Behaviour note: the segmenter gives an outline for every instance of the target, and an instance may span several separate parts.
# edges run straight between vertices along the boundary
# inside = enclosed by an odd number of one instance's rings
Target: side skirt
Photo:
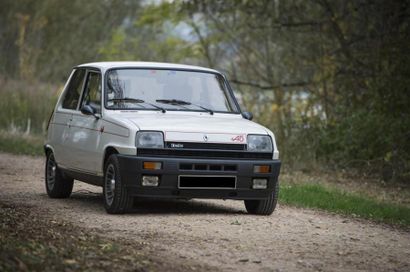
[[[88,173],[81,172],[77,170],[67,169],[62,169],[63,173],[68,176],[74,179],[93,185],[99,186],[103,186],[103,177]]]

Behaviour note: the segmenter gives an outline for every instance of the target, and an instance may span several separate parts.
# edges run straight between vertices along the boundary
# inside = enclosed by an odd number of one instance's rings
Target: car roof
[[[170,63],[152,62],[127,61],[126,61],[112,61],[108,62],[97,62],[87,63],[76,66],[77,67],[91,67],[99,69],[103,71],[113,68],[155,68],[176,69],[181,69],[203,71],[207,72],[220,73],[220,72],[216,70],[198,66],[179,64]]]

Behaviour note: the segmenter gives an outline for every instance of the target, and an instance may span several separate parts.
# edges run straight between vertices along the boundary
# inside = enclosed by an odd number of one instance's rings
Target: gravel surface
[[[36,212],[67,221],[96,233],[113,237],[125,238],[149,245],[149,253],[166,263],[179,264],[188,270],[201,268],[205,271],[212,267],[216,270],[231,271],[350,271],[355,270],[378,271],[410,271],[410,232],[403,230],[362,220],[330,214],[324,212],[279,205],[273,215],[267,217],[247,215],[242,201],[192,200],[170,200],[165,201],[139,200],[130,214],[122,215],[106,215],[102,202],[101,189],[78,182],[74,186],[74,191],[70,199],[49,199],[45,193],[43,172],[44,158],[21,156],[0,153],[0,196],[3,201],[17,204],[22,203],[30,205]]]

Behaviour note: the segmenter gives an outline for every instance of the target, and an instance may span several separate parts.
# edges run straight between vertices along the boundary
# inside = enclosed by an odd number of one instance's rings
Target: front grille
[[[183,148],[179,149],[171,149],[167,148],[163,149],[158,149],[140,148],[136,150],[138,156],[149,156],[156,157],[154,156],[162,157],[164,156],[188,158],[205,158],[228,159],[272,159],[272,153],[250,152],[245,151],[227,150],[209,150],[187,149]]]
[[[227,164],[212,164],[192,163],[181,163],[179,166],[179,170],[199,171],[212,171],[229,172],[233,172],[237,171],[237,165]]]
[[[181,149],[201,149],[205,150],[209,149],[214,150],[214,149],[219,150],[239,150],[243,151],[246,150],[246,144],[231,144],[211,143],[204,143],[184,142],[165,142],[165,144],[166,148],[170,148],[172,149],[176,148]]]
[[[179,176],[178,187],[181,189],[236,189],[236,177],[232,176],[196,176],[183,175]]]

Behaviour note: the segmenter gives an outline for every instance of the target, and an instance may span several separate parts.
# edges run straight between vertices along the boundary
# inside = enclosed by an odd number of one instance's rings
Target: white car
[[[48,195],[53,198],[65,198],[71,195],[74,179],[103,187],[104,205],[108,213],[124,213],[133,205],[133,197],[231,199],[244,200],[247,211],[253,214],[269,215],[274,211],[278,196],[278,178],[281,164],[274,134],[268,129],[251,121],[252,115],[247,112],[242,112],[224,75],[215,70],[194,66],[163,63],[141,62],[97,62],[80,65],[74,68],[55,107],[49,122],[47,139],[44,147],[46,155],[45,182]]]

